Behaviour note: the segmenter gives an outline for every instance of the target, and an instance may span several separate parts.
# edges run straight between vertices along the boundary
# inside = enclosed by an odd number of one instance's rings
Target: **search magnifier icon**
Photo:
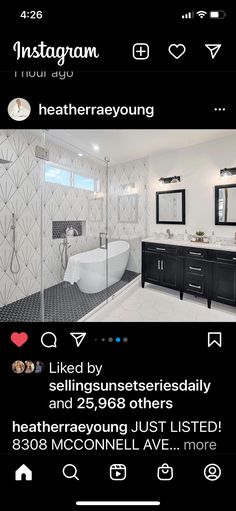
[[[65,478],[71,479],[74,478],[79,481],[79,479],[77,475],[77,469],[75,465],[71,464],[67,464],[63,467],[62,472]]]

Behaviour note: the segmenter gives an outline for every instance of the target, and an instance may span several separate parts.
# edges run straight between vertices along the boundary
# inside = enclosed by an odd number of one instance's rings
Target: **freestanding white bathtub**
[[[121,279],[127,266],[129,255],[129,243],[126,241],[120,240],[108,243],[108,247],[107,250],[99,248],[78,254],[70,257],[68,263],[67,268],[65,272],[64,279],[72,284],[77,283],[81,291],[87,293],[96,293],[117,282]]]

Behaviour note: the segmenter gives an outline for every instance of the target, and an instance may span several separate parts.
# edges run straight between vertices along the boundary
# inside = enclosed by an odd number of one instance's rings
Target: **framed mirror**
[[[231,185],[215,186],[215,225],[236,225],[236,183]]]
[[[161,192],[156,192],[156,223],[167,224],[185,224],[185,190],[184,189],[180,190],[177,190]]]

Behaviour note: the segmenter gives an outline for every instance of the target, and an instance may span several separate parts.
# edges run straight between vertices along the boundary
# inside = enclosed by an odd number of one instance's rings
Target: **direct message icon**
[[[85,338],[87,334],[86,332],[70,332],[70,335],[74,338],[76,342],[76,346],[79,347],[80,347],[80,346]]]
[[[221,348],[222,346],[222,332],[208,332],[208,347],[215,345]]]

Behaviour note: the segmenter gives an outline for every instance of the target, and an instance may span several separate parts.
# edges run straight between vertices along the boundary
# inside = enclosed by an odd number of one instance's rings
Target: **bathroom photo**
[[[106,321],[130,322],[236,321],[236,130],[2,130],[0,132],[0,322],[35,322]]]

